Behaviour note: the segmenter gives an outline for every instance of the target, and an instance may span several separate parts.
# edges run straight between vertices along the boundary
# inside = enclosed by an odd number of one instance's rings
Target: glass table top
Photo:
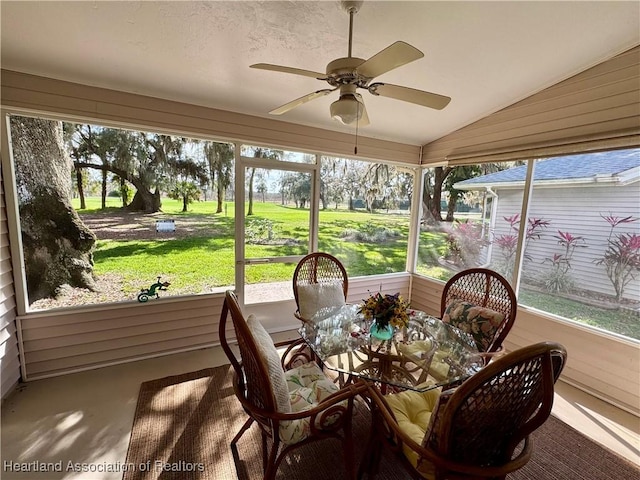
[[[357,303],[340,307],[333,307],[320,310],[309,323],[305,323],[299,330],[300,335],[319,357],[328,369],[403,389],[422,391],[442,387],[467,378],[482,369],[483,363],[473,339],[470,335],[436,318],[417,310],[409,310],[409,323],[406,328],[396,329],[390,340],[379,340],[370,334],[371,321],[365,320]]]

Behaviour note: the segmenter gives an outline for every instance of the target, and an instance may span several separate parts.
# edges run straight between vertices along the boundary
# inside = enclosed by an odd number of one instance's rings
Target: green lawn
[[[234,284],[235,258],[234,203],[227,202],[226,213],[214,214],[215,202],[196,202],[191,205],[189,212],[182,212],[182,203],[176,200],[162,199],[162,218],[170,217],[176,220],[176,224],[199,223],[211,228],[216,234],[176,239],[101,240],[99,235],[94,257],[96,274],[119,274],[123,280],[125,292],[129,295],[140,290],[141,284],[160,276],[169,280],[173,294],[208,292],[214,287]],[[404,271],[409,227],[407,215],[400,215],[331,209],[320,211],[319,249],[334,254],[342,260],[351,276],[355,276]],[[279,204],[254,202],[254,215],[247,217],[246,231],[257,232],[254,242],[249,241],[245,246],[245,256],[251,258],[306,254],[308,250],[309,210]],[[247,266],[245,283],[291,280],[295,265],[273,264]],[[79,214],[108,214],[119,208],[120,199],[109,197],[106,211],[100,211],[100,198],[87,198],[87,210],[79,210]],[[271,231],[271,239],[266,235],[265,224]],[[79,208],[79,201],[74,199],[74,207]]]
[[[114,276],[122,280],[124,294],[130,297],[160,276],[170,281],[172,294],[209,292],[212,288],[230,285],[235,282],[235,212],[233,202],[226,203],[226,212],[214,214],[216,204],[210,201],[192,203],[189,212],[182,212],[182,203],[175,200],[163,199],[162,213],[151,218],[172,218],[181,224],[197,224],[206,226],[212,233],[176,239],[99,240],[94,254],[96,274]],[[409,215],[328,209],[320,212],[319,250],[330,252],[342,260],[351,277],[405,271]],[[306,254],[308,247],[309,210],[272,203],[254,202],[254,216],[248,217],[249,229],[261,243],[246,243],[245,248],[247,258]],[[586,324],[598,326],[607,330],[640,339],[640,323],[636,314],[627,311],[607,310],[551,295],[522,289],[519,299],[523,304]],[[418,254],[420,260],[418,273],[446,281],[453,273],[437,263],[446,248],[445,235],[438,232],[422,232]],[[245,283],[291,280],[295,266],[291,264],[247,265]],[[107,215],[120,209],[120,200],[109,196],[106,210],[100,212],[100,198],[87,198],[87,209],[79,212],[81,216],[86,213]],[[73,206],[78,209],[79,203],[75,198]],[[271,232],[271,241],[267,241],[269,228]]]

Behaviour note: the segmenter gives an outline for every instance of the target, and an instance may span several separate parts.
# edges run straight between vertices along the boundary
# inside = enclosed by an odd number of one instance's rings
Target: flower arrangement
[[[365,319],[370,320],[375,319],[378,329],[383,329],[390,325],[400,328],[408,325],[409,317],[407,310],[409,304],[397,293],[393,295],[387,294],[382,294],[379,292],[365,300],[358,312],[363,314]]]

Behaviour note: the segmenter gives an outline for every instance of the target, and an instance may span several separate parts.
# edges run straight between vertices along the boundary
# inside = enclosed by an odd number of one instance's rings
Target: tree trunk
[[[101,209],[106,209],[107,186],[107,170],[102,170],[102,178],[101,199]]]
[[[218,176],[217,195],[217,206],[216,213],[221,213],[223,210],[223,203],[225,190],[223,186],[223,183],[220,176]]]
[[[154,213],[160,211],[161,207],[161,203],[160,194],[158,190],[153,193],[149,191],[137,189],[135,195],[131,202],[126,209],[133,211],[143,211],[147,213]]]
[[[75,169],[76,175],[77,188],[80,201],[80,209],[82,210],[86,209],[86,202],[84,194],[83,183],[83,176],[82,171],[79,167]]]
[[[441,210],[442,186],[448,174],[452,171],[452,167],[434,167],[434,184],[431,191],[431,186],[425,184],[423,199],[423,203],[426,207],[425,211],[425,221],[428,221],[432,219],[436,222],[442,222]],[[425,183],[428,181],[425,175]],[[431,215],[426,214],[427,210]]]
[[[58,288],[65,284],[75,287],[95,289],[92,253],[96,237],[84,224],[70,203],[72,161],[63,146],[62,123],[37,118],[11,117],[11,131],[15,164],[19,211],[21,222],[24,262],[28,294],[30,303],[43,298],[54,297]]]
[[[127,207],[128,203],[129,190],[127,185],[124,179],[120,177],[120,191],[122,202],[122,207],[125,208]]]
[[[446,218],[445,220],[448,222],[453,222],[454,218],[455,209],[460,195],[459,191],[453,189],[450,193]]]
[[[249,183],[248,194],[249,200],[247,216],[253,215],[253,187],[255,171],[256,170],[255,168],[251,168]]]

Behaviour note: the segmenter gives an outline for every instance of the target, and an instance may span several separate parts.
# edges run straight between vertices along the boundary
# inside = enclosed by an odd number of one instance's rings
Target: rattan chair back
[[[366,471],[373,479],[380,456],[380,444],[386,445],[398,456],[412,478],[423,479],[418,469],[425,468],[424,461],[432,464],[435,479],[505,479],[507,474],[521,468],[530,460],[533,447],[528,436],[544,423],[550,414],[554,395],[554,385],[566,362],[566,350],[562,345],[551,342],[541,342],[504,355],[494,361],[456,388],[442,393],[422,445],[416,443],[410,435],[401,429],[384,396],[375,387],[369,387],[372,400],[374,432],[361,473]],[[407,449],[414,450],[418,456],[417,469],[405,456]]]
[[[298,319],[305,320],[300,315],[299,285],[306,285],[328,283],[340,283],[342,287],[344,295],[346,301],[348,290],[348,278],[346,270],[341,262],[335,257],[327,253],[321,252],[314,252],[302,258],[296,267],[293,276],[293,290],[297,309],[295,315]]]
[[[531,433],[545,422],[549,415],[553,404],[554,384],[563,368],[566,358],[566,350],[559,343],[543,342],[523,348],[497,359],[457,388],[438,415],[428,446],[442,456],[457,463],[481,466],[501,466],[511,461],[517,446]]]
[[[504,314],[504,320],[497,330],[493,339],[486,351],[493,352],[500,350],[503,342],[513,325],[516,317],[517,309],[517,299],[513,289],[505,278],[497,272],[483,268],[473,268],[456,273],[445,285],[441,299],[441,317],[443,316],[448,305],[457,298]]]
[[[253,423],[257,422],[261,430],[264,480],[275,480],[278,467],[290,451],[311,442],[329,438],[341,439],[345,462],[345,478],[355,479],[355,470],[351,424],[355,397],[363,392],[367,387],[363,384],[352,384],[345,386],[316,405],[298,412],[290,412],[286,413],[278,411],[267,365],[261,354],[240,308],[236,295],[231,291],[227,291],[221,314],[219,326],[219,337],[221,345],[234,370],[233,388],[236,396],[249,417],[232,441],[230,446],[235,460],[239,459],[237,442]],[[276,348],[284,348],[281,360],[282,367],[286,370],[293,368],[303,359],[310,361],[311,357],[307,356],[303,339],[275,344]],[[308,418],[309,435],[296,443],[284,443],[280,436],[280,428],[284,422],[294,422]],[[226,336],[234,330],[240,357],[237,357]],[[228,317],[232,320],[233,330],[228,327]],[[267,445],[270,437],[272,446]]]

